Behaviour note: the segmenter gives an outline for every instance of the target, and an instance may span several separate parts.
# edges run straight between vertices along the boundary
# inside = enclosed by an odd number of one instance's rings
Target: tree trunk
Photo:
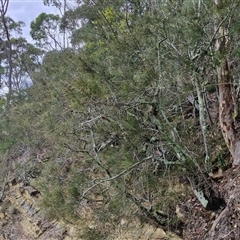
[[[6,40],[4,41],[4,40],[0,38],[1,42],[4,42],[4,48],[5,52],[7,56],[7,62],[9,67],[8,74],[8,91],[5,108],[8,110],[10,103],[11,98],[13,89],[12,88],[12,74],[13,70],[12,55],[12,45],[10,37],[9,28],[7,25],[6,19],[6,15],[8,8],[9,4],[9,0],[1,0],[0,12],[1,16],[1,20],[3,24],[4,29],[6,36]]]
[[[237,134],[236,128],[237,122],[237,114],[238,109],[236,96],[235,91],[233,87],[233,79],[231,75],[231,63],[228,58],[230,40],[228,36],[228,29],[224,26],[225,22],[221,17],[217,16],[217,22],[215,30],[217,34],[216,35],[215,50],[220,57],[220,63],[217,69],[218,74],[219,96],[219,119],[222,133],[227,146],[233,158],[233,165],[240,165],[240,140]],[[214,2],[218,8],[223,8],[222,1],[216,0]]]

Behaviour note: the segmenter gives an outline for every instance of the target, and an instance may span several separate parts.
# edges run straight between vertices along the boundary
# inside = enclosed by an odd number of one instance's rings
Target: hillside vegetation
[[[179,213],[179,209],[191,199],[195,199],[204,210],[212,212],[221,211],[226,207],[228,194],[221,195],[218,181],[224,171],[239,164],[239,117],[238,113],[239,85],[239,1],[147,1],[143,0],[117,1],[92,1],[84,0],[71,6],[59,5],[60,1],[45,1],[63,10],[63,15],[41,14],[31,23],[31,35],[36,44],[28,44],[25,39],[12,37],[21,24],[16,23],[2,12],[2,30],[1,34],[3,38],[1,75],[8,85],[9,93],[0,102],[2,109],[0,125],[1,179],[1,200],[5,197],[6,183],[13,178],[27,185],[34,186],[42,195],[41,207],[50,219],[59,219],[72,223],[84,217],[82,212],[84,208],[93,210],[94,230],[86,229],[83,239],[106,239],[114,227],[125,217],[134,216],[145,222],[158,225],[165,230],[169,230],[186,239],[204,239],[200,237],[190,238],[191,232],[189,227],[192,223]],[[27,87],[22,85],[29,79],[33,82]]]

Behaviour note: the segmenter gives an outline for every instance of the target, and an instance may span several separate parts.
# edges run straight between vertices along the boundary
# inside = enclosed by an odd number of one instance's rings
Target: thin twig
[[[101,184],[107,181],[111,181],[116,179],[135,168],[135,167],[152,158],[152,155],[151,155],[136,163],[129,168],[112,177],[108,178],[101,179],[100,178],[98,182],[94,184],[83,193],[80,199],[80,201],[94,188],[100,184]]]

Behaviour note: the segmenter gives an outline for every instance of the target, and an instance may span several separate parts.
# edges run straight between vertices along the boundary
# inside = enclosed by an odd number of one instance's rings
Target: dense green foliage
[[[120,217],[135,211],[135,206],[143,215],[173,230],[180,226],[175,214],[175,206],[188,196],[181,192],[179,181],[186,182],[187,178],[192,178],[197,171],[208,172],[217,167],[227,166],[226,151],[216,123],[206,116],[208,153],[210,158],[206,159],[206,150],[198,117],[199,113],[196,106],[188,102],[189,97],[197,97],[197,89],[207,94],[216,92],[217,75],[215,69],[223,57],[214,52],[214,30],[215,20],[211,17],[218,11],[211,1],[94,1],[86,1],[65,12],[64,16],[41,14],[31,25],[31,34],[38,46],[46,50],[40,66],[36,62],[37,56],[41,57],[42,50],[35,48],[26,49],[22,46],[27,64],[19,70],[29,74],[34,84],[29,88],[19,90],[12,100],[9,112],[0,122],[1,134],[0,152],[8,154],[7,159],[11,164],[17,162],[13,169],[21,179],[35,185],[43,195],[43,205],[51,218],[63,218],[69,220],[81,217],[80,208],[90,206],[96,214],[96,221],[99,227],[95,233],[105,239],[109,228],[108,221],[118,223]],[[225,8],[229,19],[234,16],[231,34],[234,39],[238,30],[235,2]],[[71,47],[63,48],[59,37],[63,28],[68,31]],[[231,57],[235,58],[239,51],[237,42]],[[81,28],[76,28],[74,24],[81,22]],[[20,64],[15,58],[13,63]]]

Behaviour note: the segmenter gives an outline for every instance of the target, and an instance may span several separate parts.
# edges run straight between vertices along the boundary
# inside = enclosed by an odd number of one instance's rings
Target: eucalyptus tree
[[[7,14],[9,2],[8,0],[2,0],[0,4],[1,24],[0,22],[1,28],[0,36],[1,42],[1,81],[5,83],[8,89],[6,105],[6,110],[9,106],[9,105],[12,95],[14,87],[14,86],[18,82],[14,82],[14,77],[16,81],[16,76],[13,75],[18,73],[14,70],[16,70],[14,66],[15,62],[14,61],[14,56],[16,52],[14,47],[16,40],[15,36],[17,35],[21,35],[22,31],[22,27],[24,26],[24,23],[20,21],[19,22],[15,22],[12,18],[8,17]]]
[[[62,1],[58,0],[45,0],[43,1],[44,5],[49,6],[53,6],[57,8],[59,10],[61,18],[61,24],[60,28],[62,32],[62,37],[63,48],[69,47],[69,43],[68,38],[70,33],[68,28],[66,24],[65,18],[64,17],[69,10],[70,12],[73,7],[74,3],[74,1],[70,1],[70,2],[66,0]],[[77,27],[76,25],[75,27]]]
[[[56,0],[44,0],[43,3],[47,6],[52,6],[57,8],[60,14],[51,14],[41,13],[31,24],[31,31],[30,33],[32,37],[36,42],[37,45],[48,50],[61,50],[70,47],[69,36],[71,33],[68,25],[66,19],[67,12],[70,12],[73,7],[73,2],[67,2],[66,0],[62,1]],[[75,28],[77,27],[75,24]]]
[[[43,51],[33,46],[32,44],[28,43],[26,39],[20,36],[21,34],[21,28],[25,25],[21,22],[17,22],[19,23],[14,22],[11,18],[6,18],[6,22],[9,24],[8,30],[11,35],[9,36],[10,44],[7,43],[8,39],[3,42],[2,41],[3,47],[1,54],[1,78],[2,84],[6,86],[12,91],[19,91],[22,87],[26,86],[27,82],[31,82],[31,73],[35,71],[37,67],[39,67],[41,63],[41,56],[43,53]],[[6,54],[6,51],[11,51],[11,60],[9,65],[9,54]],[[13,35],[19,35],[19,37],[13,37]],[[9,79],[11,75],[11,82]],[[8,47],[11,45],[11,48]]]
[[[1,7],[0,11],[1,15],[2,35],[0,41],[1,39],[1,47],[4,51],[7,57],[7,64],[9,65],[8,78],[7,82],[8,84],[8,91],[6,106],[8,107],[12,93],[12,49],[10,35],[10,31],[9,27],[13,21],[10,19],[6,17],[7,9],[8,11],[9,0],[2,0],[1,3]]]
[[[26,39],[19,37],[21,38],[13,38],[12,40],[13,56],[13,89],[17,92],[31,85],[34,80],[34,72],[38,71],[40,68],[42,61],[43,54],[44,52],[30,43],[28,43]]]
[[[36,41],[36,45],[48,51],[51,50],[61,50],[63,47],[62,38],[62,34],[60,30],[60,25],[61,19],[59,15],[42,13],[33,21],[32,21],[30,26],[31,28],[30,34],[32,38]]]

